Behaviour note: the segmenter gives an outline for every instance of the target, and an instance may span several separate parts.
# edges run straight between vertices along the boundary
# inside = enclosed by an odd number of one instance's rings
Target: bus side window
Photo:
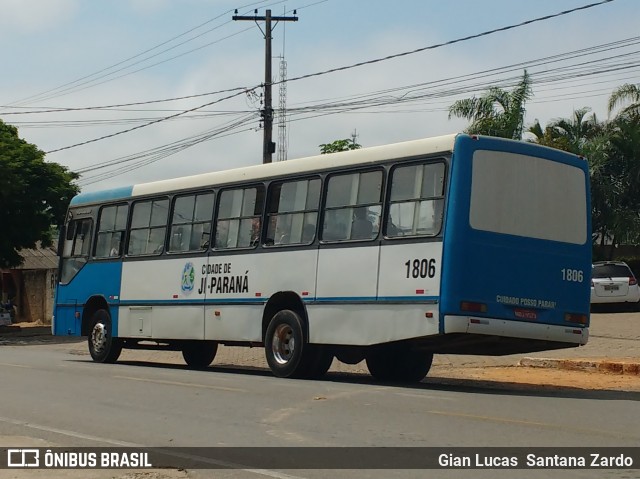
[[[308,244],[315,240],[315,234],[319,204],[321,180],[317,179],[302,180],[271,184],[268,207],[268,222],[265,245],[285,245]]]
[[[239,189],[225,190],[220,193],[216,223],[216,249],[248,248],[257,246],[260,242],[262,213],[265,193],[263,185]]]
[[[391,183],[390,204],[386,224],[386,237],[412,236],[433,236],[438,235],[441,229],[444,204],[444,182],[445,166],[443,162],[394,167],[391,174]]]
[[[60,280],[63,284],[69,283],[87,262],[91,243],[91,234],[92,220],[88,218],[86,219],[74,220],[67,225],[67,233],[63,250],[62,269]]]
[[[202,251],[208,247],[213,214],[214,198],[213,193],[210,192],[206,193],[177,197],[174,201],[173,212],[170,233],[169,252]]]
[[[327,241],[356,240],[372,240],[378,236],[382,201],[382,190],[383,172],[378,170],[359,173],[344,174],[330,176],[328,180],[327,197],[323,217],[323,226],[322,240]]]
[[[128,210],[128,205],[122,204],[123,205],[106,206],[101,208],[98,222],[96,246],[94,254],[94,257],[99,258],[117,257],[121,256],[124,237],[125,235]]]
[[[157,199],[153,200],[134,202],[131,223],[131,230],[127,250],[127,254],[131,256],[158,254],[163,252],[166,233],[169,204],[169,199]]]

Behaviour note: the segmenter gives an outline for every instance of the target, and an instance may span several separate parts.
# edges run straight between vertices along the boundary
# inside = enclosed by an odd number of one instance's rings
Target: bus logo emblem
[[[182,291],[188,294],[194,289],[195,279],[195,271],[193,263],[189,262],[185,264],[182,274],[181,285]]]

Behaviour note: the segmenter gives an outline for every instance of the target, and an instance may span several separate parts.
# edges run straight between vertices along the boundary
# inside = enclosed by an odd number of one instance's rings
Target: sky
[[[291,16],[296,9],[298,22],[281,22],[273,28],[273,81],[280,80],[281,56],[286,62],[286,122],[275,121],[273,135],[277,144],[284,125],[288,159],[319,155],[319,145],[356,134],[358,143],[366,147],[463,131],[469,122],[448,116],[448,107],[456,100],[479,95],[491,85],[509,89],[521,78],[525,67],[532,77],[534,97],[527,104],[526,125],[572,116],[575,109],[587,107],[601,119],[607,118],[607,100],[612,91],[624,83],[640,84],[640,8],[637,0],[618,0],[518,27],[442,46],[434,46],[598,2],[594,0],[397,0],[289,0],[285,1],[221,0],[0,0],[0,41],[3,47],[0,81],[0,120],[18,127],[19,135],[47,153],[46,158],[83,174],[78,183],[85,192],[262,163],[262,134],[260,116],[264,63],[264,22],[232,21],[234,8],[242,15],[266,14]],[[296,78],[419,49],[424,51],[308,78]],[[274,108],[278,109],[280,85],[273,85]]]

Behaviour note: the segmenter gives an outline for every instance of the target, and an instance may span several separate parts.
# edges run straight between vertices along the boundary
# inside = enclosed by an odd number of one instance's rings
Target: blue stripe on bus
[[[181,305],[225,304],[245,303],[258,304],[266,303],[269,299],[265,297],[256,298],[253,297],[249,298],[205,299],[207,300],[197,299],[154,300],[121,300],[118,304],[122,306],[170,305],[176,306]],[[409,302],[420,303],[424,302],[437,303],[440,298],[437,296],[391,296],[387,297],[345,297],[301,298],[308,303],[341,303],[364,302]]]
[[[103,190],[94,192],[82,193],[74,197],[70,202],[70,206],[74,206],[83,204],[98,203],[112,200],[128,198],[132,196],[133,186],[126,186],[128,187],[123,187],[106,190]]]
[[[397,296],[381,297],[377,297],[377,302],[392,302],[396,301],[409,302],[422,302],[437,303],[439,300],[439,296],[419,296]]]
[[[209,299],[205,300],[201,299],[152,300],[123,300],[118,304],[121,306],[136,306],[159,305],[200,305],[209,304],[232,303],[246,303],[259,304],[267,302],[269,298],[230,298],[228,299]]]

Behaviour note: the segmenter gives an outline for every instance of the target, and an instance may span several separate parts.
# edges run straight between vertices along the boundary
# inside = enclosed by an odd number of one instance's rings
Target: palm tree
[[[631,103],[625,107],[619,112],[617,116],[636,117],[640,116],[640,84],[636,85],[632,84],[625,84],[614,90],[609,100],[608,107],[609,114],[618,106],[627,102]]]
[[[522,79],[510,92],[497,87],[490,87],[482,96],[459,100],[453,103],[449,109],[449,119],[455,116],[468,119],[471,123],[466,132],[472,134],[484,134],[521,140],[524,127],[525,102],[532,97],[531,80],[529,75],[525,69]]]
[[[538,120],[527,131],[536,137],[535,142],[544,145],[571,152],[580,155],[584,155],[583,146],[589,140],[602,132],[604,124],[599,122],[595,114],[585,118],[590,109],[586,107],[574,111],[573,117],[569,118],[562,118],[554,120],[543,130]]]
[[[543,129],[538,119],[536,119],[534,124],[530,126],[526,131],[531,134],[536,138],[530,141],[538,144],[566,151],[571,151],[571,146],[566,138],[560,136],[559,132],[551,126],[549,125]]]

